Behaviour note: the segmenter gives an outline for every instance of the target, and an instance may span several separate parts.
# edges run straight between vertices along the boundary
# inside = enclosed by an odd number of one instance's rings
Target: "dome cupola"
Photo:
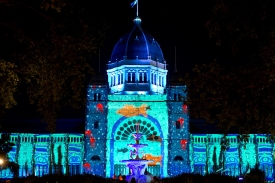
[[[141,25],[141,20],[138,16],[134,20],[134,27],[130,32],[126,34],[122,37],[120,39],[115,46],[112,53],[111,58],[111,62],[116,62],[117,60],[130,59],[136,60],[137,59],[146,59],[150,58],[155,61],[162,63],[164,62],[162,51],[159,45],[155,39],[150,35],[146,32],[142,30]]]
[[[155,39],[141,28],[141,19],[137,16],[134,20],[134,26],[132,30],[128,33],[121,37],[115,46],[112,53],[111,58],[107,65],[107,69],[108,81],[111,94],[163,94],[166,86],[166,78],[167,72],[166,65],[161,48]]]

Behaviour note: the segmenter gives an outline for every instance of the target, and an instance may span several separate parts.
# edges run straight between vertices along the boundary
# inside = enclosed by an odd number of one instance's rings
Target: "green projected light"
[[[70,174],[78,174],[82,173],[83,152],[83,134],[25,134],[15,133],[11,135],[11,140],[15,145],[11,151],[8,154],[10,161],[16,162],[19,166],[19,176],[26,176],[31,175],[40,176],[51,173],[50,172],[54,173],[57,172],[65,174],[68,170]],[[1,178],[10,178],[14,175],[8,170],[1,171]]]
[[[115,164],[123,164],[119,161],[130,157],[130,148],[128,148],[127,144],[134,143],[134,139],[131,134],[135,132],[135,123],[140,121],[140,131],[145,136],[141,139],[141,143],[148,144],[148,146],[142,149],[142,154],[149,159],[155,159],[153,166],[154,165],[161,165],[163,170],[163,176],[167,176],[167,171],[168,141],[167,143],[168,135],[168,109],[165,101],[166,97],[165,95],[108,95],[109,102],[108,105],[108,113],[107,140],[107,149],[106,156],[107,160],[106,173],[106,177],[111,177],[114,172],[113,168]]]

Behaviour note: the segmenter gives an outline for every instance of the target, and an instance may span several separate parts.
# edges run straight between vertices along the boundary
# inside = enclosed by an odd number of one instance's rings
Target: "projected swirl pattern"
[[[159,139],[159,135],[156,129],[155,125],[150,122],[143,120],[134,120],[130,121],[130,120],[127,122],[125,122],[120,125],[117,130],[115,139],[118,140],[132,140],[134,139],[132,135],[131,134],[135,132],[136,126],[135,124],[138,123],[136,122],[140,123],[140,133],[144,134],[144,136],[140,139],[142,140],[146,140],[158,141]]]

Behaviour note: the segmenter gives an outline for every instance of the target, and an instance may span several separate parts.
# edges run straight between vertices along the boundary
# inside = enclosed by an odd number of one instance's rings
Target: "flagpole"
[[[138,0],[137,1],[137,18],[138,16]]]

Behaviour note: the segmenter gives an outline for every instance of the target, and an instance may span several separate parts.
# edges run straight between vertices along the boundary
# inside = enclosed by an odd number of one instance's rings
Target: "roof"
[[[164,59],[162,51],[159,44],[157,42],[152,36],[147,33],[141,28],[140,23],[141,21],[139,17],[136,17],[138,18],[134,19],[135,24],[133,29],[128,33],[121,37],[120,39],[115,46],[112,53],[111,58],[111,62],[113,63],[120,60],[127,59],[151,59],[155,61],[157,61],[161,63],[164,63]]]
[[[43,134],[48,133],[50,132],[46,130],[47,124],[42,122],[40,119],[28,119],[24,120],[9,120],[2,124],[1,128],[1,132],[8,133],[39,133]],[[56,124],[56,129],[55,133],[79,133],[83,134],[85,130],[85,119],[57,119]]]

